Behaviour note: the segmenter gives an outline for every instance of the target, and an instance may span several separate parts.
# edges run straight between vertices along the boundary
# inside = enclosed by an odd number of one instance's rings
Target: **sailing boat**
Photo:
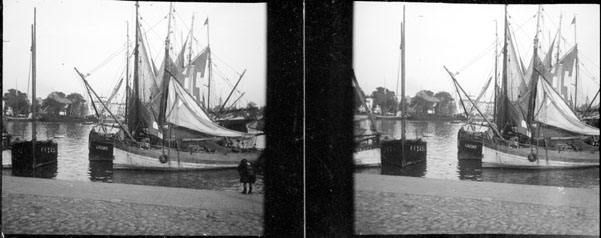
[[[98,119],[98,123],[93,126],[89,133],[89,142],[88,146],[89,152],[89,160],[113,161],[114,143],[116,139],[119,128],[115,123],[108,124],[110,121],[104,116],[107,111],[105,107],[104,107],[99,111],[93,102],[92,104],[94,111]],[[126,54],[126,58],[125,77],[120,79],[105,103],[110,105],[113,99],[114,99],[124,80],[126,81],[125,85],[129,85],[129,26],[128,28],[127,33]],[[94,97],[92,94],[93,89],[86,84],[86,91],[92,102],[94,101]],[[126,96],[130,87],[126,87]],[[115,118],[114,121],[119,120],[119,118]],[[103,101],[99,98],[97,98],[98,101]],[[83,77],[85,76],[79,74]]]
[[[494,79],[493,89],[496,96],[497,88],[497,67],[498,63],[497,59],[498,57],[497,50],[498,42],[497,44],[498,37],[495,32],[495,50],[494,54],[495,60],[494,73],[494,77],[490,77],[483,87],[475,102],[471,101],[471,97],[466,96],[467,100],[474,106],[468,111],[461,96],[460,86],[456,80],[453,80],[453,84],[460,100],[459,101],[463,109],[466,118],[468,118],[467,122],[459,129],[457,137],[458,159],[481,159],[482,153],[483,140],[485,139],[485,133],[490,129],[481,123],[479,126],[472,122],[471,111],[477,108],[478,103],[489,87],[492,80]],[[494,107],[493,112],[497,110]],[[447,70],[450,75],[452,73]]]
[[[26,171],[33,171],[36,175],[35,171],[39,168],[52,165],[56,168],[58,150],[57,143],[51,140],[37,140],[36,119],[37,108],[35,107],[36,93],[36,10],[34,7],[34,23],[32,26],[32,44],[31,48],[32,54],[32,97],[34,101],[32,104],[32,139],[29,141],[24,141],[16,142],[12,145],[11,156],[12,168],[13,172],[19,174],[19,173],[30,174]]]
[[[494,124],[487,120],[492,129],[487,133],[490,138],[484,141],[483,150],[482,167],[543,169],[566,168],[599,167],[599,148],[588,144],[587,140],[594,136],[599,136],[599,129],[591,127],[580,121],[558,92],[554,90],[545,77],[547,70],[537,54],[538,44],[538,17],[537,24],[537,34],[535,34],[533,56],[528,70],[524,73],[514,47],[509,30],[506,4],[505,9],[505,37],[503,53],[502,88],[497,100],[498,106]],[[454,76],[449,72],[452,79],[456,82]],[[498,131],[497,127],[503,128]]]
[[[402,167],[426,161],[427,151],[427,142],[422,140],[421,138],[411,139],[406,139],[405,133],[406,117],[407,107],[406,109],[405,98],[405,49],[406,51],[405,34],[406,30],[405,23],[405,8],[403,5],[403,21],[401,25],[401,89],[401,98],[402,112],[401,116],[402,130],[401,129],[402,136],[400,140],[398,139],[382,141],[380,145],[381,149],[381,156],[382,166],[393,166]]]
[[[119,139],[115,141],[113,167],[115,169],[183,170],[235,168],[241,160],[255,161],[261,153],[249,142],[255,135],[227,129],[213,123],[203,107],[183,86],[184,76],[179,64],[174,63],[169,54],[170,44],[169,33],[165,41],[165,53],[164,60],[157,73],[147,53],[137,11],[140,4],[136,3],[136,44],[134,52],[133,91],[128,99],[127,125],[118,122],[120,128]],[[170,6],[168,30],[170,32],[173,7]],[[197,66],[197,60],[193,60],[192,66]],[[83,81],[87,84],[84,76],[80,74]],[[202,58],[197,55],[196,59]]]

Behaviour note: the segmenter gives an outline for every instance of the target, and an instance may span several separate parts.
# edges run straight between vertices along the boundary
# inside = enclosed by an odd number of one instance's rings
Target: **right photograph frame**
[[[571,235],[595,235],[599,233],[599,66],[600,13],[598,4],[555,4],[529,5],[381,2],[367,2],[355,1],[353,5],[352,51],[353,55],[351,76],[353,97],[354,234],[518,234]]]

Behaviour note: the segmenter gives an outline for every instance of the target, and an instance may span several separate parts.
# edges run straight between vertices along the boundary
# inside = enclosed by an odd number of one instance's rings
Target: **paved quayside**
[[[209,235],[261,235],[263,231],[263,194],[244,195],[238,192],[231,192],[178,188],[60,180],[2,176],[2,233],[7,234],[67,234],[80,235],[84,234],[107,235],[190,235],[198,236]]]
[[[599,189],[584,189],[483,182],[448,180],[362,174],[355,174],[355,234],[412,234],[443,233],[534,234],[579,235],[600,235],[600,202]]]

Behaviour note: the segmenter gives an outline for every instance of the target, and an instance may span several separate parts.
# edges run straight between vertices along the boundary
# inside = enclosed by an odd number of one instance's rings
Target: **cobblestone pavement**
[[[260,214],[223,211],[156,205],[71,198],[16,194],[8,194],[3,196],[2,217],[2,231],[6,234],[41,234],[62,235],[66,234],[87,235],[185,235],[201,236],[206,235],[262,235],[263,218]]]
[[[510,234],[544,234],[567,235],[600,235],[600,212],[598,208],[543,205],[495,200],[488,198],[481,199],[383,192],[365,191],[356,191],[355,202],[355,234],[414,234],[439,233],[463,234],[467,233]]]
[[[246,195],[235,192],[157,187],[151,186],[112,184],[2,176],[2,233],[7,234],[86,235],[191,235],[195,236],[210,235],[263,235],[263,194]]]

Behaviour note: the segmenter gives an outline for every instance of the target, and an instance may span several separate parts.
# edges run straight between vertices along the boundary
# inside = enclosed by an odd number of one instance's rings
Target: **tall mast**
[[[165,42],[165,49],[166,57],[169,57],[168,53],[169,53],[168,49],[169,49],[170,38],[171,28],[171,24],[173,8],[173,3],[170,3],[170,8],[168,18],[168,27],[167,34]],[[167,58],[164,59],[167,60]]]
[[[504,38],[503,57],[502,80],[503,92],[502,90],[501,96],[503,105],[502,110],[503,114],[498,116],[501,120],[497,120],[497,127],[504,128],[507,122],[508,118],[508,109],[507,86],[507,59],[508,33],[508,20],[507,9],[508,5],[506,3],[505,7],[504,32]]]
[[[194,15],[193,13],[192,18],[191,26],[190,37],[189,53],[188,56],[188,64],[191,64],[192,52],[192,47],[194,36],[193,38]]]
[[[210,39],[209,32],[210,32],[209,28],[208,17],[205,23],[207,26],[207,39],[208,67],[208,89],[207,104],[207,108],[209,112],[211,109],[210,105],[211,93],[212,70],[212,61],[210,45]]]
[[[32,49],[31,47],[32,55],[32,99],[33,104],[32,117],[32,149],[33,169],[36,166],[35,147],[37,137],[36,118],[36,61],[36,23],[36,8],[34,8],[34,23],[32,26]]]
[[[497,84],[498,80],[497,76],[498,60],[498,44],[497,23],[495,19],[495,56],[494,82],[494,89],[493,108],[493,121],[494,119],[496,124],[496,113],[497,107],[496,109],[497,91]]]
[[[137,1],[135,5],[136,7],[136,19],[135,32],[136,32],[135,36],[134,59],[134,70],[133,81],[134,93],[132,103],[132,113],[131,113],[133,117],[128,121],[128,125],[130,132],[137,130],[137,126],[138,116],[138,111],[139,89],[139,74],[138,70],[139,64],[139,41],[140,43],[139,34],[139,14],[138,10],[139,8],[139,4]],[[137,137],[137,132],[136,135]]]
[[[560,60],[560,50],[561,32],[561,27],[562,17],[562,13],[560,13],[559,27],[558,32],[557,50],[556,51],[556,64],[558,64]]]
[[[579,62],[578,53],[576,37],[576,18],[574,15],[574,21],[573,19],[574,27],[574,33],[575,45],[576,55],[575,62],[576,66],[575,71],[576,69],[575,79],[575,83],[574,102],[574,111],[576,111],[577,107],[577,101],[578,83],[579,64]]]
[[[399,93],[399,85],[400,69],[401,53],[399,50],[399,63],[397,69],[397,75],[396,92],[395,90],[397,97]],[[403,47],[402,42],[403,27],[403,23],[401,21],[401,38],[400,49],[401,51]],[[395,106],[394,114],[395,112],[394,116],[396,116],[398,111],[399,106],[398,104],[401,104],[402,99],[399,99],[396,108]]]
[[[127,125],[128,117],[127,119],[128,112],[128,108],[129,90],[129,27],[128,22],[126,22],[127,28],[127,32],[126,55],[126,76],[125,92],[126,96],[125,105],[125,122]]]
[[[402,69],[401,77],[401,84],[402,90],[401,90],[402,118],[402,126],[401,130],[402,136],[402,144],[403,152],[405,151],[404,146],[406,137],[405,136],[405,127],[406,127],[405,123],[406,109],[404,101],[405,101],[405,49],[407,48],[405,42],[405,34],[406,30],[405,21],[405,6],[403,6],[403,12],[402,33],[401,42],[402,46],[401,51],[401,71]]]
[[[165,73],[163,76],[162,87],[163,92],[161,95],[158,123],[161,127],[162,135],[160,137],[163,138],[162,136],[165,135],[164,130],[165,129],[163,125],[165,124],[166,110],[167,92],[169,81],[172,75],[170,71],[172,67],[171,68],[172,61],[169,53],[171,28],[173,8],[173,3],[170,3],[168,18],[169,18],[168,23],[168,28],[165,43],[164,69]]]
[[[536,91],[536,87],[539,76],[538,74],[533,72],[531,79],[531,83],[530,90],[531,92],[530,96],[528,109],[527,120],[528,124],[534,123],[534,113],[535,101],[537,92]],[[539,4],[537,15],[537,26],[534,40],[533,41],[533,69],[538,73],[538,50],[540,19],[541,6]]]

